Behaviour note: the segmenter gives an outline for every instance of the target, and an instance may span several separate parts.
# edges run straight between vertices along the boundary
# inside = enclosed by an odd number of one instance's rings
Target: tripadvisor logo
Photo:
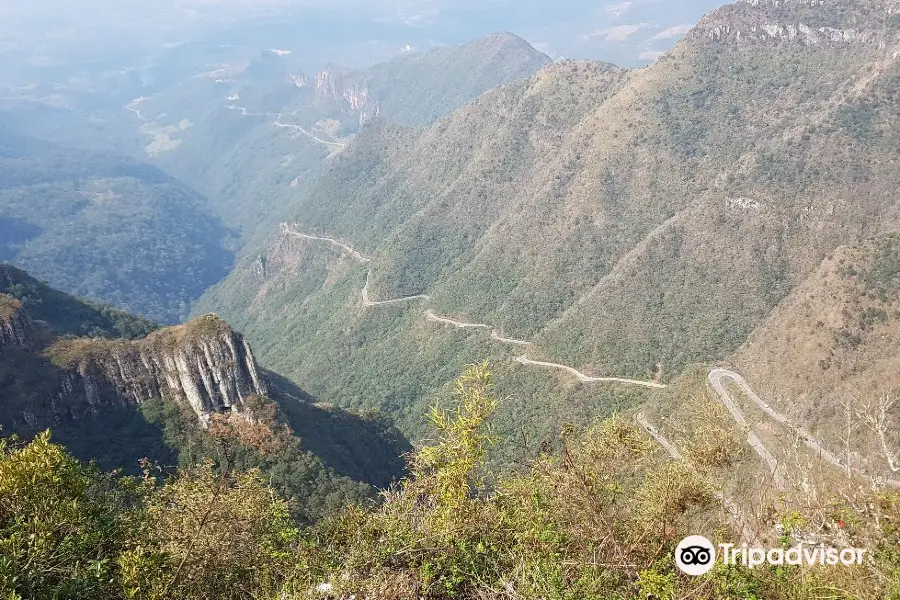
[[[685,538],[678,545],[675,551],[675,558],[677,566],[686,574],[695,576],[704,574],[712,569],[716,558],[715,546],[705,537],[698,535],[693,535]]]
[[[675,552],[675,561],[680,570],[689,575],[697,576],[709,572],[713,567],[719,555],[724,565],[740,565],[750,568],[765,564],[774,565],[816,565],[831,566],[842,565],[846,566],[861,565],[867,549],[853,548],[839,549],[822,545],[808,545],[801,543],[790,548],[775,548],[769,549],[750,547],[745,543],[740,546],[730,543],[720,543],[717,549],[707,538],[697,535],[685,537],[677,546]]]

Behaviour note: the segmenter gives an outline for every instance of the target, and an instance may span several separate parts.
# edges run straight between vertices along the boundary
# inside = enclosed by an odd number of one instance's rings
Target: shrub
[[[0,597],[12,599],[25,598],[55,599],[82,598],[113,598],[118,568],[114,559],[126,546],[132,531],[141,517],[140,502],[143,493],[142,486],[129,478],[118,479],[101,473],[93,466],[84,466],[65,452],[63,448],[51,443],[49,432],[43,432],[29,444],[19,445],[0,438]]]

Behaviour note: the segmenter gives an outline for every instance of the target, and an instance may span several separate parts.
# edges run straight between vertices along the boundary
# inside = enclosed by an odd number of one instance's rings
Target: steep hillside
[[[554,373],[522,373],[511,360],[524,351],[520,346],[490,343],[489,331],[454,330],[424,319],[426,307],[459,319],[483,323],[476,309],[446,313],[446,299],[432,293],[432,300],[365,308],[359,294],[367,280],[367,269],[371,266],[370,299],[377,301],[423,292],[428,284],[424,277],[436,277],[444,258],[439,241],[465,239],[453,229],[459,224],[424,214],[421,219],[429,229],[422,239],[397,247],[392,257],[406,257],[403,274],[391,275],[377,256],[362,264],[359,257],[324,241],[297,236],[305,227],[281,228],[264,253],[245,261],[231,276],[200,300],[197,311],[214,308],[239,324],[255,342],[265,364],[301,382],[314,393],[331,402],[378,408],[402,417],[407,432],[420,431],[423,413],[437,391],[465,365],[487,358],[505,375],[497,378],[511,391],[529,391],[504,406],[500,418],[511,428],[526,427],[529,443],[553,436],[565,422],[589,420],[601,406],[610,410],[633,403],[644,394],[641,389],[560,387]],[[372,233],[401,222],[403,209],[430,192],[429,187],[439,183],[430,170],[418,170],[405,181],[413,190],[367,188],[368,183],[391,171],[390,159],[402,158],[409,171],[430,160],[436,172],[448,172],[463,159],[461,140],[477,141],[482,168],[489,172],[510,142],[510,136],[477,136],[484,123],[470,121],[465,110],[447,119],[462,131],[457,138],[449,137],[447,120],[422,132],[423,139],[406,154],[387,157],[371,149],[381,143],[401,146],[418,141],[420,133],[377,122],[363,129],[354,147],[339,157],[323,178],[321,186],[342,186],[348,205],[373,192],[386,201],[357,214],[347,212],[344,227],[366,231],[359,223],[373,224]],[[552,67],[533,80],[510,85],[488,93],[479,103],[497,111],[500,119],[510,119],[509,129],[535,127],[549,151],[566,137],[556,110],[565,105],[575,122],[590,111],[596,98],[611,94],[624,82],[627,72],[607,65],[572,63]],[[471,306],[490,299],[502,282],[489,280],[468,299]],[[475,192],[486,199],[491,184],[485,176],[472,176],[453,185],[477,187]],[[583,70],[594,75],[580,96],[570,93],[569,84]],[[343,239],[366,251],[380,242],[348,236]],[[514,457],[520,440],[511,438],[500,452]],[[384,276],[403,283],[394,291],[384,285]],[[460,146],[460,153],[444,153],[445,145]],[[343,211],[339,205],[323,205],[314,209]],[[319,228],[321,236],[333,235],[324,227]],[[414,254],[427,251],[428,261]],[[310,207],[308,216],[313,219],[317,213]]]
[[[517,375],[538,370],[509,363],[524,351],[469,329],[455,329],[425,320],[424,311],[494,328],[507,337],[532,342],[528,357],[572,366],[583,373],[649,379],[653,373],[671,378],[692,363],[721,359],[737,349],[768,313],[836,247],[899,226],[900,211],[894,195],[900,175],[890,157],[899,149],[900,27],[893,2],[846,1],[837,3],[738,3],[709,14],[671,53],[644,70],[626,71],[598,64],[570,63],[547,68],[530,80],[496,90],[429,127],[413,132],[381,123],[364,128],[354,144],[334,159],[320,181],[295,195],[293,232],[337,239],[371,260],[367,264],[328,242],[282,233],[199,303],[200,310],[219,310],[242,327],[260,348],[263,364],[279,365],[298,382],[315,387],[322,379],[345,401],[389,406],[399,412],[474,357],[499,356]],[[370,270],[369,295],[377,300],[424,294],[430,297],[386,306],[363,306],[359,296]],[[436,373],[422,385],[417,383],[420,372]],[[378,392],[367,398],[362,381]]]
[[[39,321],[55,335],[64,336],[136,339],[144,337],[160,326],[147,320],[109,306],[75,298],[67,294],[60,292],[33,278],[23,271],[5,263],[0,263],[0,293],[7,297],[7,302],[12,303],[14,299],[34,320]]]
[[[501,32],[463,45],[440,48],[421,53],[414,52],[385,63],[349,73],[345,79],[350,85],[361,90],[366,104],[360,108],[394,123],[413,127],[427,125],[457,109],[489,90],[503,84],[530,77],[539,69],[552,63],[547,56],[537,51],[521,38],[508,32]]]
[[[900,238],[894,234],[875,238],[858,246],[839,248],[787,297],[755,331],[733,357],[733,362],[747,377],[752,379],[776,407],[838,446],[847,436],[848,416],[852,427],[852,446],[859,455],[881,457],[877,463],[885,461],[881,451],[873,434],[884,433],[889,447],[897,445],[898,410],[900,327]]]
[[[312,74],[302,71],[300,57],[268,50],[254,54],[245,60],[205,72],[147,98],[138,98],[127,107],[145,135],[146,151],[163,168],[212,198],[222,218],[230,225],[249,233],[261,222],[270,227],[285,215],[279,208],[296,189],[303,187],[330,157],[344,150],[361,124],[378,117],[406,125],[425,125],[457,108],[493,87],[529,76],[552,61],[512,34],[500,34],[466,44],[406,55],[372,68],[353,70],[330,66]]]
[[[71,294],[123,306],[136,313],[162,322],[173,323],[185,317],[192,301],[228,272],[233,256],[224,245],[232,234],[215,218],[208,214],[205,199],[153,167],[110,152],[71,148],[25,135],[17,128],[5,126],[0,119],[0,259],[12,262]]]
[[[243,468],[260,467],[271,476],[274,487],[295,503],[296,514],[305,519],[316,519],[344,503],[371,498],[375,486],[384,487],[405,471],[402,455],[411,448],[387,420],[373,415],[362,416],[314,403],[305,393],[258,368],[249,344],[216,315],[207,315],[183,325],[156,330],[145,337],[138,335],[139,327],[152,328],[148,323],[103,306],[88,305],[44,286],[17,270],[4,266],[3,288],[0,294],[0,422],[5,436],[11,433],[31,437],[47,427],[80,458],[98,460],[103,467],[136,471],[143,456],[157,461],[166,470],[176,461],[188,465],[207,458],[223,460],[212,434],[223,429],[238,440],[256,440],[258,446],[242,441],[234,458]],[[132,334],[135,340],[118,337],[122,331]],[[72,337],[73,332],[103,337]]]

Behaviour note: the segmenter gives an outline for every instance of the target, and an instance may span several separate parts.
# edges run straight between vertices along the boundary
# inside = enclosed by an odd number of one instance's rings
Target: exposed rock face
[[[24,346],[28,341],[32,329],[31,322],[19,301],[12,297],[0,294],[0,349],[9,346]]]
[[[883,23],[885,16],[891,12],[890,2],[871,1],[853,6],[854,11],[848,11],[848,16],[838,11],[833,11],[831,4],[821,0],[744,0],[735,4],[729,5],[711,13],[702,20],[690,35],[718,42],[742,43],[793,42],[808,46],[827,44],[852,45],[861,45],[877,43],[882,50],[887,42],[883,37],[884,30]],[[823,19],[830,21],[827,25],[821,23]]]
[[[829,27],[821,27],[814,29],[801,22],[796,23],[771,23],[753,24],[743,29],[729,25],[715,26],[706,31],[706,35],[711,40],[755,41],[759,42],[769,40],[793,41],[797,40],[807,45],[812,45],[824,42],[840,43],[869,42],[874,36],[874,32],[863,32],[852,28],[844,29]]]
[[[250,396],[267,394],[266,384],[260,374],[249,344],[217,317],[210,315],[183,326],[161,330],[142,340],[134,342],[95,340],[76,340],[60,342],[48,351],[48,356],[63,369],[62,379],[46,416],[54,423],[81,418],[86,414],[99,412],[104,405],[139,404],[151,398],[162,398],[188,404],[203,423],[207,423],[212,414],[231,410],[240,411],[244,399]]]
[[[361,125],[378,116],[380,112],[380,104],[371,98],[368,87],[359,83],[350,81],[339,72],[327,69],[317,74],[315,80],[315,87],[317,95],[322,98],[339,105],[342,110],[346,110],[358,117]]]

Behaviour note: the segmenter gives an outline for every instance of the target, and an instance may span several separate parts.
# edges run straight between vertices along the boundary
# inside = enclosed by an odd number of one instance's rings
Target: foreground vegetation
[[[9,600],[31,598],[187,599],[226,598],[671,598],[900,598],[900,497],[872,496],[857,509],[846,503],[827,506],[853,544],[869,548],[874,560],[864,567],[715,568],[709,575],[691,578],[678,574],[671,556],[675,546],[685,534],[702,532],[715,540],[735,537],[718,519],[714,490],[691,463],[665,461],[646,433],[619,418],[605,419],[579,437],[564,431],[562,452],[540,457],[519,473],[494,479],[482,467],[494,438],[489,419],[497,405],[488,368],[480,366],[468,369],[456,384],[456,403],[450,410],[435,408],[430,415],[435,439],[410,458],[411,477],[385,492],[379,506],[355,506],[308,527],[291,520],[289,504],[270,489],[258,470],[234,469],[234,444],[251,444],[264,454],[271,443],[260,428],[223,419],[210,428],[220,454],[217,468],[207,462],[185,468],[163,481],[149,463],[137,478],[103,473],[72,458],[45,433],[26,445],[0,441],[0,597]],[[790,545],[792,529],[805,515],[793,514],[782,517],[783,538],[773,543]]]

